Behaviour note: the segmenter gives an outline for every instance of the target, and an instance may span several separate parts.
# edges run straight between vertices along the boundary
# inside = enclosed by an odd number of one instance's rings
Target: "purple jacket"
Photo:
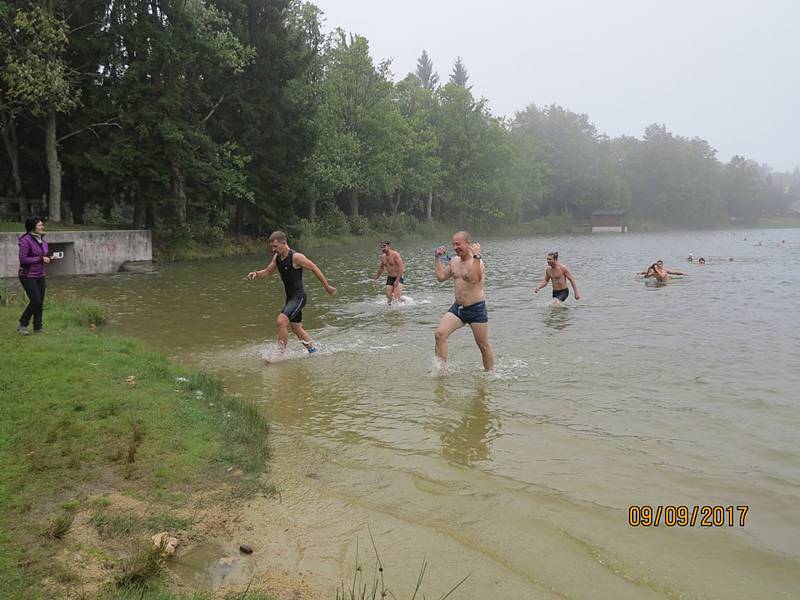
[[[48,243],[43,236],[41,245],[32,235],[27,233],[19,238],[19,260],[20,266],[18,272],[19,276],[33,278],[42,278],[45,277],[43,256],[49,256],[49,250]]]

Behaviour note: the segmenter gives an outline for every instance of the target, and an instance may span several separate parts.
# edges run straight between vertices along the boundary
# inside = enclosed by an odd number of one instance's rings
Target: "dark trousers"
[[[20,325],[24,327],[28,326],[32,316],[33,320],[34,331],[42,329],[43,313],[43,309],[46,287],[45,278],[31,278],[19,276],[19,279],[29,299],[29,303],[25,310],[20,317]]]

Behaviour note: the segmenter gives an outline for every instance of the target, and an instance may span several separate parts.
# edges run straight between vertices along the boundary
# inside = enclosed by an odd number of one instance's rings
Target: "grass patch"
[[[769,218],[761,218],[758,222],[758,227],[763,228],[800,228],[800,217],[771,217]]]
[[[201,240],[189,238],[170,238],[156,235],[154,239],[154,260],[159,262],[191,261],[219,257],[237,256],[263,253],[267,242],[262,238],[247,236],[226,236],[211,240]]]
[[[14,334],[22,300],[0,308],[0,369],[0,520],[0,588],[15,598],[43,598],[42,579],[54,580],[58,539],[70,545],[75,515],[82,509],[92,514],[91,524],[117,544],[109,553],[119,555],[119,548],[159,531],[189,530],[193,522],[175,513],[199,490],[210,489],[209,481],[229,483],[238,495],[263,488],[260,475],[269,467],[268,424],[253,405],[225,395],[221,382],[205,374],[187,374],[158,354],[145,351],[137,342],[104,332],[105,312],[102,306],[77,300],[47,301],[45,335],[23,337]],[[149,507],[138,515],[127,514],[107,497],[112,494],[128,496]],[[133,581],[153,565],[139,556],[140,563],[130,563],[119,577]],[[69,579],[70,570],[65,567],[60,578]]]
[[[116,586],[121,588],[132,587],[141,589],[155,579],[160,576],[164,565],[164,560],[161,547],[149,545],[139,549],[131,556],[123,561],[121,571],[115,578],[114,582]]]
[[[189,518],[182,517],[172,514],[159,514],[140,516],[129,512],[125,513],[117,512],[103,508],[96,511],[89,521],[101,535],[113,538],[127,537],[133,534],[142,534],[154,532],[169,531],[173,533],[189,529],[193,521]]]
[[[52,520],[47,527],[44,534],[47,538],[58,540],[62,540],[70,530],[74,522],[75,515],[73,510],[64,510],[63,512]]]

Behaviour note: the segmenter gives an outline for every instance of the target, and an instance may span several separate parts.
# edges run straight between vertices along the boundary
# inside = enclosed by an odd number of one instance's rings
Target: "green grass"
[[[235,256],[263,253],[267,243],[265,239],[248,236],[228,236],[218,240],[206,242],[193,239],[172,240],[163,238],[156,235],[154,241],[154,259],[158,262],[191,261],[218,257]]]
[[[769,218],[761,218],[758,222],[758,227],[763,228],[800,228],[800,217],[771,217]]]
[[[51,568],[53,557],[69,540],[74,512],[84,509],[94,514],[93,524],[119,538],[191,527],[191,521],[175,514],[193,493],[226,482],[240,492],[264,489],[259,475],[269,467],[268,424],[252,405],[224,395],[222,384],[208,375],[186,373],[158,354],[146,351],[135,341],[103,332],[104,310],[93,303],[48,301],[45,313],[45,335],[22,337],[14,332],[22,305],[18,295],[0,310],[0,473],[0,588],[15,598],[42,598],[39,581]],[[147,514],[134,516],[117,511],[104,494],[119,493],[148,503]],[[66,568],[63,575],[65,586],[71,578]]]

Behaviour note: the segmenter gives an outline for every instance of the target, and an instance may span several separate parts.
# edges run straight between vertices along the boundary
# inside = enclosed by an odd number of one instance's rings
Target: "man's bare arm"
[[[378,271],[377,272],[374,278],[376,282],[377,281],[383,272],[385,267],[384,264],[383,258],[381,258]]]
[[[396,258],[399,269],[399,275],[403,275],[405,266],[404,267],[404,262],[402,258],[399,253],[396,253]]]
[[[264,269],[257,271],[253,271],[248,273],[247,278],[251,280],[255,279],[257,277],[262,277],[266,278],[270,276],[277,268],[276,263],[276,255],[274,255],[271,261]]]
[[[438,282],[443,282],[449,279],[452,275],[452,271],[449,262],[446,267],[441,264],[440,257],[445,254],[446,250],[440,251],[443,248],[439,248],[436,252],[434,258],[435,266],[436,278]]]
[[[686,273],[681,271],[671,270],[666,270],[667,274],[678,275],[686,275]]]
[[[304,268],[310,270],[319,280],[325,290],[332,296],[336,294],[336,288],[330,285],[322,272],[316,264],[302,254],[296,252],[293,257],[293,266]]]
[[[538,293],[538,291],[545,287],[549,282],[550,280],[550,276],[547,270],[546,269],[544,277],[540,284],[534,289],[534,293]]]
[[[576,300],[580,300],[580,294],[577,287],[575,279],[571,271],[567,267],[565,270],[565,276],[567,280],[571,283]]]
[[[485,270],[485,265],[481,259],[477,258],[473,258],[471,267],[470,268],[467,279],[472,283],[479,283],[483,278]],[[471,244],[471,249],[473,256],[480,255],[481,247],[478,242]]]

